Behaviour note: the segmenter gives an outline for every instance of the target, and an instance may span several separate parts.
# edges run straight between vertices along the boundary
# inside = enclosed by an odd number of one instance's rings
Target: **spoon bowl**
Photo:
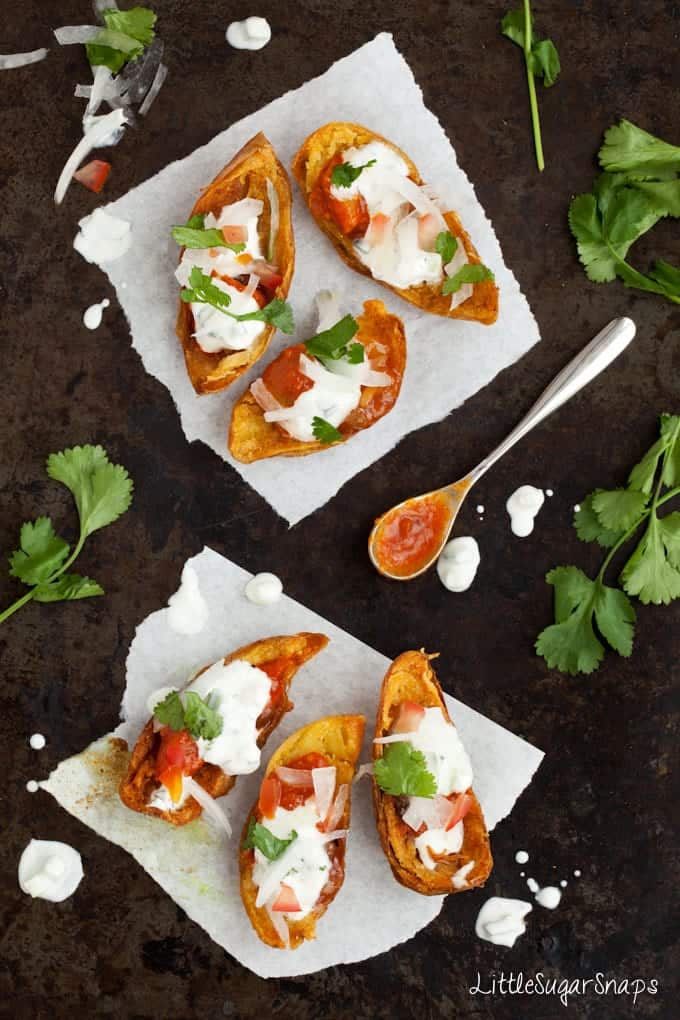
[[[611,321],[555,378],[520,422],[499,446],[468,474],[453,483],[401,502],[377,519],[368,539],[368,552],[372,563],[380,574],[394,580],[407,581],[419,576],[430,568],[437,559],[447,542],[459,511],[471,488],[501,456],[534,427],[579,391],[608,366],[631,343],[636,331],[635,323],[627,317]]]

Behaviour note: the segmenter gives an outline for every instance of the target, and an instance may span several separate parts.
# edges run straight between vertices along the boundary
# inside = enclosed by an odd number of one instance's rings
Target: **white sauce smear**
[[[495,945],[512,947],[519,936],[525,932],[526,926],[524,919],[532,909],[532,905],[525,901],[499,897],[491,897],[482,907],[478,915],[475,927],[475,931],[478,937]]]
[[[101,325],[103,313],[103,310],[109,307],[110,303],[108,299],[103,300],[88,307],[83,315],[83,323],[85,327],[91,330],[95,330]]]
[[[516,489],[506,502],[506,508],[511,520],[511,528],[516,537],[528,537],[534,529],[534,521],[545,500],[544,491],[530,485],[524,485]]]
[[[92,213],[79,221],[79,232],[74,239],[73,246],[90,263],[108,263],[116,260],[126,253],[132,242],[132,236],[130,223],[110,215],[101,208],[97,208]]]
[[[198,576],[192,566],[186,564],[182,571],[180,588],[168,599],[168,621],[172,630],[179,634],[188,635],[198,634],[204,629],[208,618],[208,606],[200,591]]]
[[[556,909],[560,902],[562,896],[562,892],[559,888],[552,886],[540,888],[535,897],[537,903],[547,909]]]
[[[226,31],[227,42],[233,47],[238,49],[257,50],[261,49],[271,40],[271,27],[265,18],[255,16],[251,16],[242,21],[230,23]]]
[[[257,605],[266,606],[273,604],[279,600],[283,591],[283,586],[281,581],[274,573],[262,572],[254,576],[247,584],[245,588],[245,594],[249,601]]]
[[[18,870],[18,879],[21,890],[34,898],[38,897],[53,902],[61,902],[73,894],[83,877],[83,872],[81,856],[74,848],[61,842],[32,839],[21,855]]]
[[[463,592],[469,589],[473,582],[479,566],[481,558],[478,544],[474,537],[466,536],[453,539],[444,548],[437,563],[437,571],[441,581],[447,589],[453,592]]]

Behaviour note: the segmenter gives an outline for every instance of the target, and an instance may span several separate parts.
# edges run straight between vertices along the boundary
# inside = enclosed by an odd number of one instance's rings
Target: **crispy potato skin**
[[[287,173],[264,134],[258,133],[242,148],[205,189],[189,215],[212,213],[217,215],[224,206],[248,197],[263,200],[264,209],[259,221],[259,231],[263,249],[266,253],[270,223],[270,211],[266,188],[267,178],[272,182],[279,199],[279,226],[274,249],[274,263],[279,266],[283,280],[271,297],[286,299],[294,271],[295,253],[291,213],[291,189]],[[194,323],[190,305],[180,300],[176,328],[184,353],[187,370],[194,389],[200,394],[216,392],[229,386],[263,355],[275,330],[275,326],[267,324],[248,350],[205,353],[192,336]]]
[[[351,804],[351,785],[362,744],[365,722],[362,715],[344,715],[322,718],[293,733],[275,752],[266,768],[265,779],[278,767],[313,752],[323,753],[336,768],[336,785],[348,784],[349,794],[338,829],[349,828]],[[265,908],[256,908],[257,887],[252,879],[253,857],[251,851],[241,850],[239,854],[240,886],[242,901],[255,931],[261,940],[273,948],[286,948],[276,931]],[[341,880],[328,900],[318,906],[299,922],[288,922],[291,949],[298,948],[305,940],[315,939],[317,922],[337,894],[344,878],[345,840],[339,840],[336,857],[343,871]],[[242,832],[241,845],[245,838],[251,818],[257,818],[257,801],[248,815]]]
[[[480,804],[471,790],[467,791],[473,798],[474,803],[464,820],[464,841],[459,853],[447,856],[439,855],[435,870],[428,870],[418,857],[413,836],[401,820],[397,805],[398,798],[383,792],[373,779],[373,798],[377,825],[382,845],[395,878],[403,885],[421,894],[438,895],[457,892],[484,884],[493,866],[488,834]],[[376,722],[375,737],[386,736],[394,724],[401,704],[405,701],[412,701],[425,707],[440,707],[446,718],[450,721],[442,693],[428,655],[422,651],[410,651],[402,654],[394,661],[383,681]],[[472,860],[476,863],[467,877],[468,884],[460,890],[453,886],[452,879],[457,870]],[[373,761],[383,756],[383,745],[373,744]]]
[[[237,660],[244,660],[255,666],[280,658],[290,659],[290,664],[282,676],[283,692],[282,697],[260,732],[257,743],[262,748],[285,714],[294,707],[288,696],[290,685],[298,669],[328,644],[328,638],[321,634],[301,633],[291,636],[279,636],[260,640],[237,650],[223,660],[225,665]],[[154,731],[152,719],[147,722],[138,739],[130,759],[127,773],[119,788],[120,799],[130,809],[159,818],[175,826],[182,826],[199,817],[202,812],[201,806],[191,797],[176,811],[164,811],[147,806],[153,790],[160,785],[154,776],[156,759],[160,738]],[[214,764],[204,763],[192,776],[212,797],[220,797],[229,792],[237,780]],[[200,672],[209,669],[208,664]]]
[[[393,143],[363,126],[347,122],[332,122],[318,129],[307,138],[294,157],[292,171],[319,227],[329,238],[343,260],[354,270],[373,279],[371,272],[355,255],[351,239],[345,236],[332,219],[315,215],[310,199],[320,174],[333,156],[351,147],[364,145],[372,141],[379,141],[390,147],[402,157],[409,168],[409,176],[418,185],[424,184],[417,168],[411,159]],[[441,294],[441,288],[430,284],[423,284],[406,289],[396,288],[377,280],[406,300],[425,311],[449,318],[476,321],[487,325],[495,322],[498,314],[498,289],[493,281],[484,281],[474,285],[473,295],[453,310],[450,307],[450,296]],[[443,216],[454,236],[462,239],[469,260],[472,264],[481,262],[478,254],[455,212],[447,211]]]
[[[343,442],[381,418],[391,410],[398,398],[406,365],[406,340],[403,322],[395,315],[388,313],[383,302],[378,300],[365,301],[363,314],[356,317],[359,329],[355,339],[367,343],[373,339],[387,348],[387,370],[393,375],[394,383],[387,387],[364,387],[357,411],[368,405],[381,390],[382,399],[380,411],[367,426],[353,426],[349,420],[340,426]],[[265,421],[263,411],[248,389],[234,405],[228,440],[229,450],[236,460],[247,463],[276,456],[302,456],[335,446],[340,443],[324,444],[317,441],[302,442],[284,434],[275,424]]]

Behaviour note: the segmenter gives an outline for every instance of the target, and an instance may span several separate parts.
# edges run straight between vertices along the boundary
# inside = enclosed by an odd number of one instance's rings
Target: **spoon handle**
[[[526,415],[511,432],[467,477],[475,483],[492,465],[533,428],[561,406],[597,376],[625,349],[635,336],[636,328],[632,320],[624,317],[613,320],[592,339],[580,353],[573,358],[548,386]]]

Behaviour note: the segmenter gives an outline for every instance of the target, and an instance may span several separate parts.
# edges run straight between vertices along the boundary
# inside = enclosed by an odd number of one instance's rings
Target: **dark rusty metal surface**
[[[81,105],[71,91],[87,74],[82,47],[53,48],[44,64],[1,74],[0,386],[0,550],[12,551],[21,521],[46,512],[65,528],[75,519],[67,493],[44,477],[46,454],[77,442],[102,442],[137,480],[135,502],[124,522],[90,539],[81,566],[108,589],[104,600],[27,608],[0,627],[0,715],[2,759],[2,1016],[22,1017],[204,1018],[278,1016],[307,1020],[408,1016],[548,1020],[563,1014],[556,996],[469,995],[469,987],[502,971],[571,979],[595,975],[659,980],[660,994],[631,998],[591,994],[572,1000],[571,1012],[583,1018],[677,1017],[678,927],[678,608],[640,607],[636,651],[628,661],[611,654],[595,676],[576,680],[550,672],[531,650],[536,634],[551,618],[551,594],[542,576],[560,561],[595,567],[599,553],[579,543],[570,525],[572,505],[593,487],[616,485],[653,438],[657,413],[680,409],[680,313],[658,298],[586,281],[565,222],[570,196],[591,186],[602,131],[621,114],[678,144],[680,5],[674,0],[535,3],[537,24],[559,47],[564,73],[555,89],[539,91],[548,169],[540,177],[534,167],[521,54],[498,34],[501,4],[404,0],[392,5],[307,0],[282,5],[262,0],[252,12],[232,2],[156,2],[171,72],[149,118],[114,150],[106,200],[116,197],[242,116],[320,72],[380,30],[391,31],[471,177],[542,328],[541,345],[441,423],[412,434],[384,459],[355,478],[326,506],[292,530],[231,470],[199,443],[186,444],[168,392],[144,372],[115,299],[97,333],[82,327],[83,308],[110,293],[102,275],[72,252],[76,220],[100,201],[75,184],[58,211],[51,197],[62,164],[79,136]],[[492,838],[497,866],[485,891],[450,898],[431,927],[386,956],[305,978],[264,981],[243,969],[210,941],[128,856],[69,817],[47,795],[28,795],[24,785],[116,724],[127,649],[137,623],[174,591],[181,563],[207,543],[249,569],[279,572],[287,592],[388,655],[419,646],[442,651],[440,674],[447,689],[548,752],[539,776]],[[385,583],[370,569],[364,543],[373,517],[399,499],[461,474],[496,444],[560,367],[611,317],[631,315],[640,329],[635,343],[605,375],[507,456],[482,482],[459,523],[483,545],[478,581],[466,596],[446,595],[434,572],[408,586]],[[523,895],[514,853],[520,845],[532,851],[531,869],[544,881],[582,869],[554,914],[536,907],[529,930],[511,953],[478,941],[471,932],[485,894]],[[61,906],[27,899],[16,887],[16,861],[31,836],[64,839],[82,851],[86,877],[76,894]],[[0,51],[48,45],[50,28],[89,20],[89,3],[23,1],[0,12]],[[530,540],[511,539],[503,507],[508,493],[521,482],[555,489]],[[270,18],[274,40],[262,53],[233,52],[224,42],[225,25],[253,12]],[[677,222],[666,221],[639,250],[680,260]],[[19,586],[1,573],[2,604],[15,599]],[[30,751],[27,737],[38,729],[49,738],[44,752]],[[475,502],[487,506],[484,522],[477,521]]]

